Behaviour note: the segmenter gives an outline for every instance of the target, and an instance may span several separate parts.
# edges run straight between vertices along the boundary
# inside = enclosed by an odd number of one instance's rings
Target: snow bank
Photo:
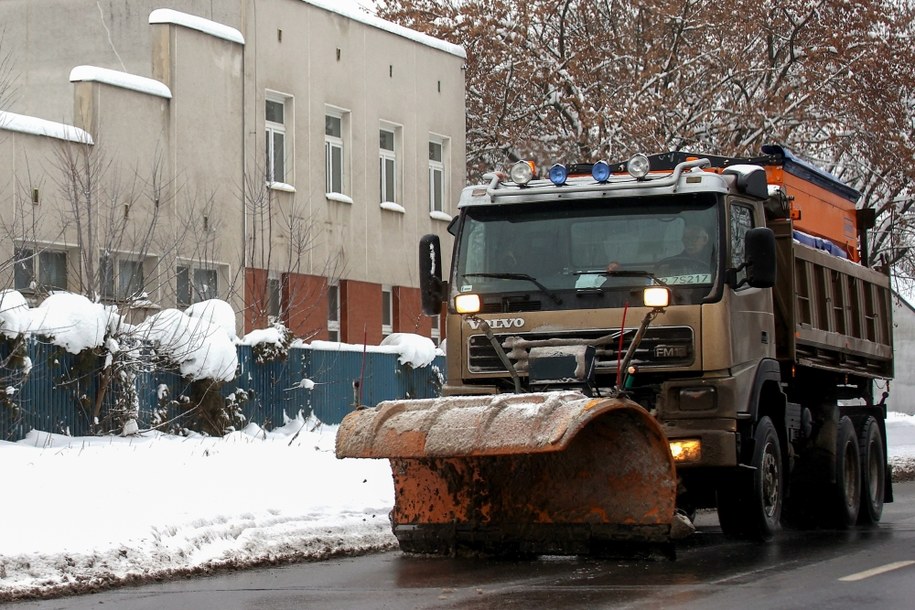
[[[204,379],[212,379],[230,381],[235,378],[238,365],[237,351],[224,326],[210,321],[219,319],[214,310],[207,310],[213,315],[201,317],[194,317],[175,309],[164,309],[135,327],[139,336],[154,343],[158,352],[166,356],[178,365],[182,376],[195,380]]]
[[[0,531],[0,601],[23,597],[85,592],[115,583],[159,579],[173,575],[201,573],[220,567],[239,567],[286,560],[319,559],[335,554],[368,552],[397,546],[387,516],[393,501],[393,485],[387,460],[336,460],[333,451],[336,428],[300,416],[269,432],[254,425],[220,438],[198,436],[178,437],[151,432],[132,437],[69,437],[34,431],[18,443],[0,442],[0,462],[3,466],[5,493]]]
[[[382,340],[381,346],[369,346],[357,344],[347,344],[335,342],[316,340],[308,344],[296,342],[292,345],[299,347],[309,347],[329,351],[357,351],[361,352],[397,354],[400,364],[406,364],[414,368],[420,368],[430,365],[436,356],[445,354],[428,338],[410,333],[394,333]]]
[[[56,292],[47,297],[37,308],[30,308],[22,294],[14,290],[5,290],[0,293],[0,330],[8,337],[14,337],[20,334],[34,334],[49,338],[54,344],[64,348],[70,353],[77,354],[86,349],[98,347],[104,343],[106,335],[110,334],[118,325],[120,317],[114,307],[95,303],[81,295],[63,292]]]

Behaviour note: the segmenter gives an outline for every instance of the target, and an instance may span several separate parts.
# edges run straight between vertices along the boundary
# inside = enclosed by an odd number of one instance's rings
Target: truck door
[[[737,281],[726,289],[732,331],[732,360],[735,375],[740,373],[755,374],[756,365],[762,358],[774,358],[775,354],[774,318],[771,289],[754,288],[742,283],[746,277],[745,271],[738,271]],[[758,225],[754,205],[747,203],[733,202],[729,210],[729,259],[726,264],[732,268],[739,268],[745,260],[744,248],[746,232]]]

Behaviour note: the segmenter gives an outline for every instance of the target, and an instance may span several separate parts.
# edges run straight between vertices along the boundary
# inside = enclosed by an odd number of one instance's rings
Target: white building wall
[[[887,400],[889,410],[911,414],[915,414],[915,309],[905,301],[894,297],[893,317],[894,335],[894,378],[890,383],[890,395]],[[880,397],[878,388],[877,399]]]

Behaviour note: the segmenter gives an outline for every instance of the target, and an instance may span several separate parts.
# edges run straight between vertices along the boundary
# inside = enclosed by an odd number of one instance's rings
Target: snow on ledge
[[[386,210],[393,212],[396,212],[401,214],[405,214],[405,209],[402,205],[392,202],[380,202],[380,208]]]
[[[165,84],[153,79],[115,70],[87,65],[83,65],[72,68],[69,78],[70,82],[85,81],[91,81],[103,83],[114,86],[168,99],[172,98],[171,91]]]
[[[5,111],[0,111],[0,129],[10,131],[48,137],[77,143],[94,144],[91,135],[78,127]]]
[[[346,195],[339,193],[325,193],[326,199],[330,201],[334,201],[342,203],[352,204],[354,203],[352,198]]]
[[[452,216],[446,213],[439,211],[432,211],[428,214],[432,219],[446,222],[450,222],[452,220]]]
[[[149,14],[149,24],[173,24],[196,30],[212,36],[243,45],[245,44],[243,35],[236,29],[229,26],[200,17],[170,9],[156,9]]]
[[[266,183],[269,189],[274,190],[292,193],[297,192],[294,186],[286,183],[280,182],[271,182]]]
[[[393,34],[462,58],[466,60],[466,53],[463,47],[419,32],[382,19],[376,16],[368,14],[357,9],[342,5],[336,0],[301,0],[308,4]]]

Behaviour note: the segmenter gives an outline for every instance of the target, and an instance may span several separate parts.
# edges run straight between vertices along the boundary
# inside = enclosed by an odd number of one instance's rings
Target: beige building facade
[[[262,327],[278,317],[299,337],[375,343],[391,332],[412,332],[438,337],[437,329],[420,313],[416,246],[423,233],[445,234],[464,180],[464,50],[326,0],[171,1],[166,5],[145,0],[100,3],[88,0],[6,0],[0,4],[0,20],[6,25],[0,51],[11,67],[0,90],[0,160],[0,194],[5,220],[3,287],[16,288],[37,302],[52,289],[68,289],[112,302],[140,317],[165,307],[182,307],[211,297],[229,301],[239,314],[239,333]]]

